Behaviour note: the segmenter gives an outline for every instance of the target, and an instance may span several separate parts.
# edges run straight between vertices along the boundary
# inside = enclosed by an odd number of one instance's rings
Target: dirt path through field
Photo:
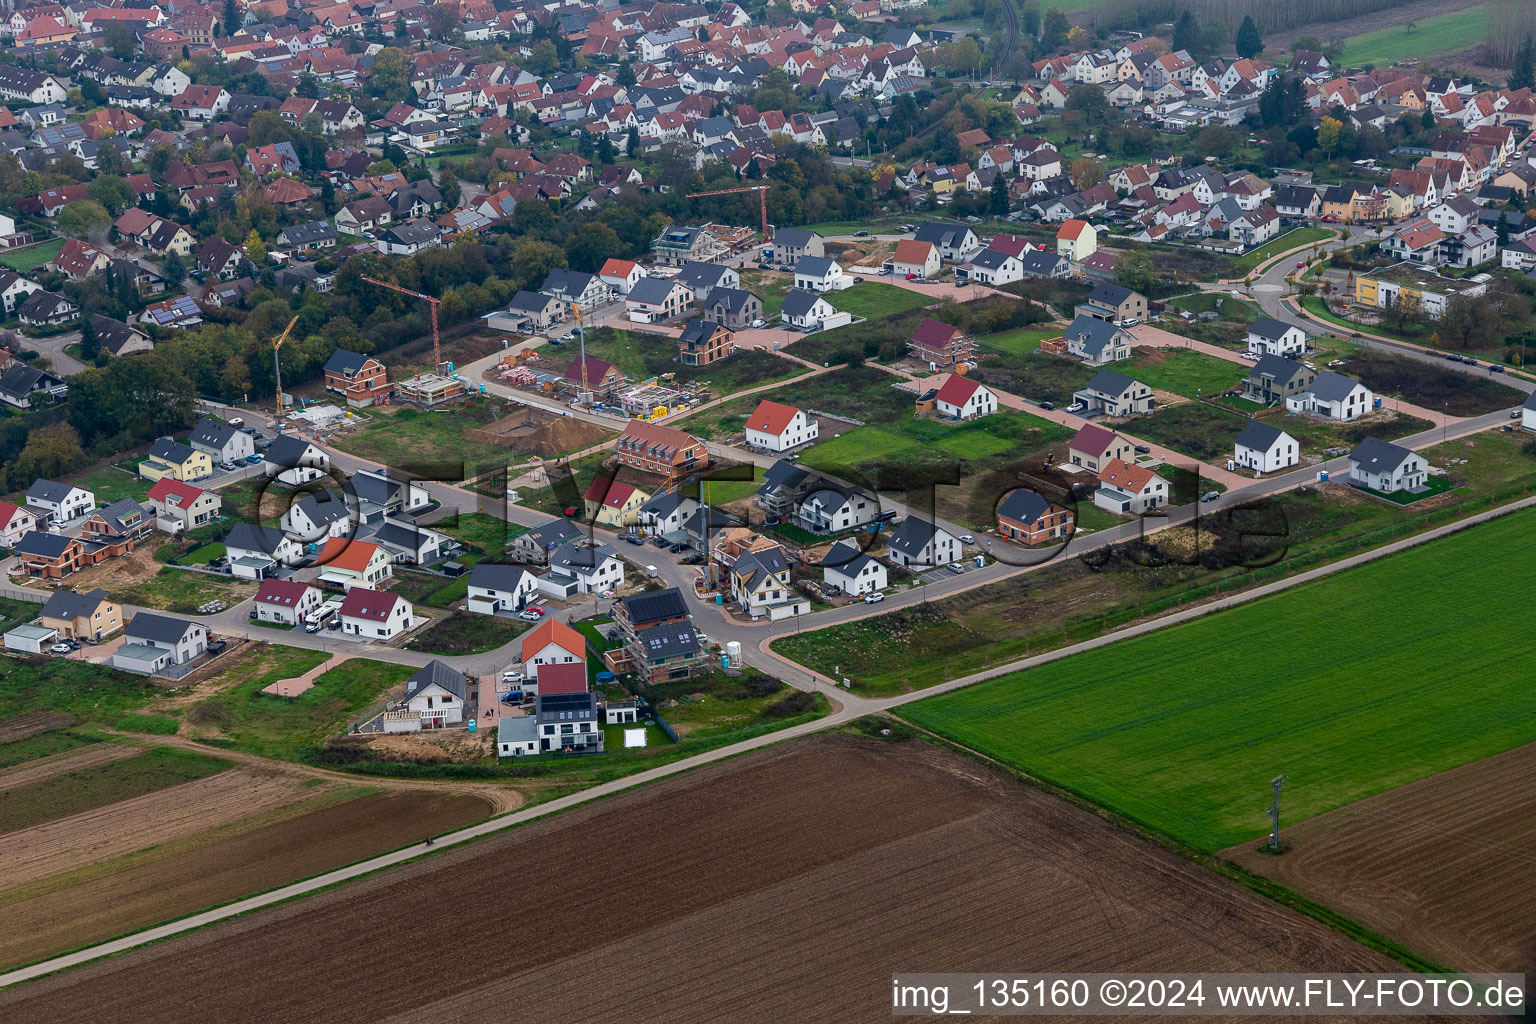
[[[0,837],[0,890],[44,878],[226,824],[317,795],[321,791],[306,787],[299,778],[252,768],[241,768],[24,829]],[[117,751],[134,749],[101,744]]]
[[[1073,805],[922,741],[884,742],[842,735],[811,737],[689,772],[364,881],[1,993],[0,1015],[35,1023],[182,1020],[348,1024],[499,1019],[514,1005],[520,1018],[544,1022],[731,1021],[735,1024],[889,1020],[892,970],[1025,970],[1386,971],[1396,966],[1384,957]],[[515,874],[537,884],[483,884],[459,900],[465,880],[492,880]],[[573,899],[571,879],[600,883]]]
[[[39,711],[25,713],[6,720],[0,724],[0,743],[4,743],[18,741],[40,733],[73,725],[77,720],[72,716],[60,713]]]
[[[0,771],[0,792],[18,789],[68,773],[130,757],[142,752],[140,747],[108,743],[97,743],[83,749],[75,749],[33,760]]]
[[[426,791],[450,794],[472,794],[490,803],[493,816],[516,810],[526,802],[523,794],[516,789],[496,784],[432,779],[403,779],[355,775],[344,772],[265,758],[244,752],[209,746],[179,735],[161,736],[124,734],[143,744],[172,746],[206,755],[224,758],[264,770],[301,779],[319,779],[400,791]]]

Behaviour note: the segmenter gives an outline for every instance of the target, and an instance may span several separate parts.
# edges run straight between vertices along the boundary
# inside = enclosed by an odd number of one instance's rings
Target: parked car
[[[524,621],[537,622],[543,617],[543,610],[538,608],[528,608],[518,612],[518,618]]]
[[[772,269],[772,264],[765,262],[759,262],[757,265],[757,269],[768,270]]]
[[[960,536],[959,540],[964,544],[969,544],[973,545],[976,543],[974,535],[965,534]]]
[[[1304,269],[1307,263],[1303,260],[1299,260],[1301,261],[1297,261],[1295,265],[1297,269]]]
[[[69,644],[62,642],[53,644],[49,650],[53,653],[62,655],[70,653],[73,649]]]
[[[964,565],[959,562],[952,562],[947,567],[949,571],[957,575],[962,574],[966,571]]]
[[[1468,356],[1464,358],[1464,362],[1469,365],[1475,366],[1479,365],[1478,361],[1474,357]]]
[[[621,535],[621,540],[627,543],[637,546],[644,546],[644,539],[638,535],[627,533]]]
[[[1055,409],[1054,403],[1047,401],[1043,401],[1038,404],[1039,408],[1047,411],[1051,411]]]
[[[568,517],[574,517],[579,514],[579,510],[573,506],[566,506],[563,513]]]
[[[1337,223],[1339,219],[1337,215],[1329,214],[1322,218],[1322,223]]]
[[[1221,496],[1219,491],[1208,491],[1199,499],[1203,503],[1207,503],[1216,501]]]
[[[1502,365],[1494,364],[1490,364],[1488,368],[1490,373],[1505,373],[1506,369]]]
[[[1146,445],[1134,445],[1134,451],[1139,454],[1150,454],[1151,450],[1150,446]]]
[[[244,458],[244,462],[250,465],[259,465],[263,460],[260,455],[253,454]]]
[[[964,278],[955,280],[955,288],[961,288],[966,287],[970,282],[968,278]]]
[[[1520,419],[1522,416],[1522,411],[1517,409],[1509,411],[1509,418],[1513,420],[1514,419]]]
[[[864,238],[869,237],[869,232],[866,230],[859,230],[854,233],[854,237]]]
[[[912,273],[908,273],[904,278],[909,281],[917,280],[917,275]]]
[[[242,432],[254,437],[258,436],[259,432],[255,428],[249,427],[240,428]]]
[[[1080,402],[1075,402],[1067,407],[1066,411],[1070,413],[1079,413],[1085,410],[1086,406]]]
[[[762,319],[752,320],[750,327],[753,328],[761,328],[766,326],[766,321]]]
[[[881,602],[885,599],[885,595],[881,592],[872,592],[864,596],[863,601],[867,604],[873,604]]]
[[[866,279],[860,276],[855,276],[853,280],[855,284],[864,283],[865,280]]]

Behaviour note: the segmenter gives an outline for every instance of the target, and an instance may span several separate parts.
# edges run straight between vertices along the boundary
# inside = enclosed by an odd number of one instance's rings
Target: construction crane
[[[584,347],[585,334],[584,321],[580,306],[573,302],[571,307],[578,326],[578,336],[580,347],[581,381],[581,390],[577,401],[585,408],[590,410],[592,405],[592,397],[589,385],[588,370]]]
[[[772,241],[770,233],[766,213],[766,194],[770,186],[766,185],[754,185],[728,189],[689,194],[685,197],[690,198],[706,197],[751,192],[757,192],[760,198],[761,228],[764,242]]]
[[[443,374],[445,367],[441,356],[438,313],[440,299],[405,288],[395,283],[362,275],[362,280],[427,302],[430,306],[434,360],[434,365],[437,373]]]
[[[274,355],[274,365],[276,388],[276,414],[274,422],[276,429],[281,430],[283,423],[283,394],[281,386],[279,351],[288,338],[291,331],[299,318],[295,315],[281,334],[273,339],[272,344]]]

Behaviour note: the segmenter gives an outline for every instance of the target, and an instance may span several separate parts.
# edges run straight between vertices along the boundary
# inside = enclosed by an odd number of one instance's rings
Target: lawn
[[[742,287],[758,296],[763,304],[762,318],[771,322],[775,322],[779,315],[784,297],[793,284],[793,274],[786,272],[759,270],[744,270],[741,275]]]
[[[677,383],[692,382],[705,385],[716,397],[806,372],[803,366],[764,350],[741,350],[723,360],[701,367],[686,366],[676,361],[675,339],[645,333],[603,328],[591,333],[586,342],[587,356],[613,363],[635,383],[665,374],[674,374]],[[565,356],[559,356],[551,365],[563,369]],[[573,346],[566,346],[572,361],[578,356]]]
[[[460,513],[457,516],[432,523],[430,529],[451,536],[466,545],[470,550],[480,554],[498,555],[505,551],[508,544],[527,528],[485,513]]]
[[[439,608],[448,608],[455,602],[467,599],[468,573],[456,578],[417,570],[397,568],[387,589],[402,596],[413,604]],[[472,565],[479,562],[481,555],[462,556],[461,564]]]
[[[868,319],[875,319],[892,316],[914,309],[939,303],[939,299],[888,283],[868,280],[842,291],[828,294],[826,298],[835,309]]]
[[[189,614],[195,613],[200,606],[219,599],[231,606],[253,595],[257,588],[254,584],[198,571],[182,570],[166,567],[148,579],[133,583],[108,585],[108,590],[113,599],[122,603]]]
[[[430,654],[449,656],[480,654],[505,645],[530,628],[531,624],[520,620],[467,612],[455,612],[437,620],[407,642],[405,646]]]
[[[1370,63],[1381,66],[1408,59],[1416,60],[1437,54],[1449,53],[1475,46],[1484,40],[1487,31],[1489,11],[1494,4],[1487,3],[1458,11],[1347,38],[1339,58],[1340,66],[1352,66]]]
[[[426,412],[405,406],[389,415],[377,407],[369,412],[371,419],[363,428],[338,439],[336,447],[359,457],[391,467],[423,469],[428,466],[450,466],[449,472],[437,474],[441,479],[466,479],[454,473],[459,466],[468,471],[483,466],[503,465],[514,457],[509,450],[498,445],[465,440],[464,431],[484,426],[498,418],[497,403],[471,398],[461,405]]]
[[[1249,322],[1261,315],[1260,311],[1249,303],[1222,292],[1199,292],[1167,300],[1166,305],[1193,313],[1214,312],[1225,318]]]
[[[40,609],[38,604],[31,602],[0,598],[0,632],[6,631],[17,625],[30,622],[38,616]]]
[[[1057,326],[1040,328],[1023,328],[979,336],[975,340],[977,348],[981,353],[1000,352],[1015,356],[1026,356],[1037,351],[1041,341],[1061,336],[1061,328]]]
[[[314,687],[293,699],[260,693],[264,687],[279,680],[298,677],[327,659],[323,653],[269,646],[237,668],[241,682],[213,695],[186,712],[186,719],[208,739],[262,756],[299,761],[329,737],[343,732],[387,690],[413,674],[413,667],[357,658],[351,659],[317,677]]]
[[[42,265],[55,258],[62,251],[65,239],[59,238],[15,251],[0,252],[0,265],[19,272],[26,272]]]
[[[1032,351],[1023,353],[990,353],[983,356],[971,376],[990,386],[1036,401],[1051,401],[1062,408],[1071,403],[1073,394],[1084,387],[1098,371],[1076,360]]]
[[[94,492],[98,506],[103,506],[124,498],[131,498],[142,503],[147,500],[148,491],[153,486],[152,482],[111,465],[104,465],[66,482]]]
[[[1160,409],[1148,416],[1136,417],[1124,425],[1125,431],[1135,436],[1161,444],[1181,454],[1206,462],[1223,461],[1232,456],[1234,440],[1246,424],[1246,417],[1203,403],[1192,402]]]
[[[1509,600],[1536,569],[1536,551],[1524,541],[1536,524],[1536,514],[1528,510],[1275,597],[910,705],[902,716],[1203,850],[1215,851],[1263,833],[1271,778],[1284,772],[1286,819],[1297,821],[1531,740],[1528,722],[1536,710],[1536,691],[1527,685],[1525,666],[1535,649],[1520,603]]]
[[[1279,236],[1232,261],[1238,275],[1243,276],[1255,270],[1258,264],[1277,254],[1296,247],[1333,238],[1339,233],[1334,229],[1314,226],[1298,227]]]
[[[55,711],[70,714],[83,721],[109,723],[134,710],[161,691],[148,678],[68,658],[38,657],[29,659],[7,659],[0,675],[0,721],[28,711]]]
[[[85,768],[16,789],[0,792],[0,834],[146,794],[185,782],[214,775],[233,766],[231,762],[169,747],[157,747],[140,754],[108,763]]]
[[[1071,436],[1071,432],[1052,422],[1023,412],[1002,412],[964,423],[954,423],[911,417],[886,425],[874,425],[857,428],[832,439],[815,444],[801,455],[802,464],[835,475],[849,475],[853,471],[883,466],[900,467],[961,459],[971,462],[1007,453],[1022,457]]]
[[[1136,349],[1129,367],[1122,367],[1117,370],[1156,389],[1168,391],[1193,399],[1223,394],[1233,389],[1246,377],[1248,370],[1242,365],[1191,349]]]

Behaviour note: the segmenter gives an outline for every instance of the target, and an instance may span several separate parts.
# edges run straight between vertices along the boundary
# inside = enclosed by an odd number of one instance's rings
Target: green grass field
[[[370,421],[360,430],[341,439],[336,446],[347,452],[387,466],[406,467],[415,464],[445,461],[463,461],[467,470],[482,464],[498,465],[507,462],[511,456],[509,450],[496,445],[466,440],[463,435],[464,431],[486,425],[496,418],[491,403],[471,400],[460,406],[427,412],[405,407],[391,415],[374,410]]]
[[[1063,427],[1027,413],[1003,412],[961,424],[912,418],[889,424],[863,426],[812,446],[802,456],[803,464],[836,474],[839,470],[884,462],[907,464],[951,457],[977,460],[1016,450],[1021,456],[1071,435]]]
[[[64,658],[8,659],[0,676],[0,721],[28,711],[55,711],[70,714],[85,722],[111,722],[134,710],[150,698],[162,692],[146,677],[110,669],[87,662]]]
[[[159,747],[121,760],[82,769],[0,794],[0,834],[34,825],[215,774],[232,767],[233,763],[173,748]]]
[[[21,272],[28,271],[54,259],[63,248],[64,238],[60,238],[16,251],[0,253],[0,265]]]
[[[431,654],[453,656],[484,653],[509,643],[522,633],[531,628],[531,624],[520,620],[466,612],[455,612],[438,620],[407,642],[408,647]]]
[[[829,294],[825,297],[834,308],[867,319],[874,319],[891,316],[914,309],[935,304],[939,300],[886,282],[867,280],[842,291]]]
[[[1424,19],[1412,25],[1405,24],[1348,38],[1338,60],[1341,65],[1348,66],[1369,63],[1380,65],[1460,50],[1476,45],[1484,39],[1488,28],[1487,20],[1492,4],[1488,3],[1447,14]]]
[[[1286,250],[1335,237],[1338,233],[1336,229],[1313,226],[1306,226],[1292,229],[1240,257],[1233,258],[1233,264],[1239,274],[1246,274],[1256,269],[1258,264]]]
[[[914,704],[900,712],[918,724],[1088,798],[1200,849],[1214,851],[1264,833],[1270,778],[1286,773],[1286,818],[1293,822],[1531,740],[1528,724],[1536,704],[1524,667],[1536,645],[1525,631],[1522,603],[1510,599],[1536,569],[1536,552],[1524,541],[1536,523],[1536,512],[1527,511],[1268,599]]]
[[[990,352],[1001,352],[1016,356],[1024,356],[1036,351],[1041,341],[1061,336],[1061,327],[1032,328],[1018,329],[980,336],[975,339],[978,350],[983,353]]]
[[[55,730],[34,735],[23,739],[0,744],[0,770],[29,761],[65,752],[99,740],[95,737]]]
[[[1240,383],[1247,374],[1243,365],[1190,349],[1166,349],[1147,354],[1139,353],[1129,366],[1118,370],[1156,389],[1170,391],[1192,399],[1224,393]]]
[[[278,680],[297,677],[326,659],[322,653],[285,648],[268,648],[259,660],[239,667],[243,680],[232,688],[216,693],[187,712],[186,718],[196,726],[214,729],[228,745],[263,756],[297,761],[328,737],[347,728],[355,716],[365,710],[389,687],[406,679],[415,670],[408,666],[356,658],[327,671],[315,679],[315,686],[296,698],[288,699],[261,693],[261,689]]]

